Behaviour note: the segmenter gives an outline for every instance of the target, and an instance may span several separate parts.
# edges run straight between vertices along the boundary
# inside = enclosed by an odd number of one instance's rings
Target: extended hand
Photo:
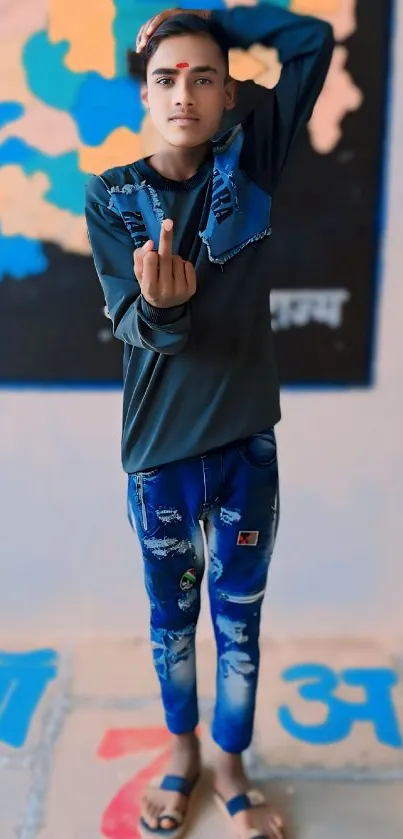
[[[209,18],[211,13],[209,9],[201,10],[174,8],[162,12],[148,20],[140,29],[136,41],[136,52],[139,53],[144,49],[148,41],[160,24],[168,18],[181,13],[196,15],[205,19]]]
[[[147,242],[143,247],[136,250],[134,254],[134,269],[143,296],[148,303],[159,308],[169,308],[186,303],[196,293],[196,273],[193,265],[180,257],[172,254],[173,228],[173,222],[167,219],[162,223],[159,244],[158,253],[152,249],[152,242]]]

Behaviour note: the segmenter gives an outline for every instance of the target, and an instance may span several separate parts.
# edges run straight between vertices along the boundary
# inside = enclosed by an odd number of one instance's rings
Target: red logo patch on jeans
[[[259,531],[240,531],[238,535],[237,544],[243,546],[257,546],[258,542],[259,535]]]

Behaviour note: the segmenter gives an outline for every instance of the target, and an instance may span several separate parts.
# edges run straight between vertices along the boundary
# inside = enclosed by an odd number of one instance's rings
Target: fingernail
[[[164,228],[166,232],[170,232],[171,231],[173,227],[173,221],[168,219],[164,221]]]

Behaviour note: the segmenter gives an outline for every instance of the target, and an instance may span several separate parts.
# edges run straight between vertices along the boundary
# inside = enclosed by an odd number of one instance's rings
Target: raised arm
[[[134,273],[133,262],[133,243],[121,217],[110,205],[110,197],[106,186],[101,177],[92,177],[87,187],[85,212],[89,237],[96,269],[103,291],[108,312],[112,321],[114,335],[125,343],[167,355],[173,355],[181,351],[186,344],[190,328],[190,316],[188,304],[168,308],[158,308],[148,303],[141,294],[141,290]]]
[[[248,48],[257,43],[277,50],[282,67],[281,77],[276,87],[271,91],[261,88],[252,93],[252,83],[240,84],[240,96],[250,103],[245,151],[245,159],[252,167],[254,178],[270,191],[274,188],[295,138],[310,118],[315,104],[324,84],[331,60],[334,44],[332,26],[315,18],[292,13],[272,3],[262,3],[253,7],[236,7],[230,10],[211,12],[211,19],[224,32],[228,47]],[[269,102],[274,96],[274,108],[265,107]]]

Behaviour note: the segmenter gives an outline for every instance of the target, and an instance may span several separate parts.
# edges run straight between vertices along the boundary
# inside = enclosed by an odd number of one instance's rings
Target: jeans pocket
[[[239,445],[238,450],[243,460],[250,466],[257,469],[264,469],[270,467],[276,462],[277,456],[277,447],[274,429],[272,428],[265,431],[255,434],[243,441]]]
[[[147,509],[144,492],[144,481],[142,473],[134,473],[129,475],[128,488],[128,513],[129,521],[134,530],[136,531],[135,522],[139,523],[143,532],[146,533],[148,529],[148,520]]]
[[[161,467],[155,467],[150,469],[136,472],[131,474],[132,479],[140,478],[143,480],[150,480],[156,477],[161,472]]]
[[[155,507],[158,506],[158,499],[161,494],[161,479],[164,484],[164,475],[165,467],[161,466],[147,470],[143,470],[128,474],[128,493],[130,501],[131,510],[142,533],[150,534],[150,530],[155,529],[161,522],[156,518],[155,511]]]

